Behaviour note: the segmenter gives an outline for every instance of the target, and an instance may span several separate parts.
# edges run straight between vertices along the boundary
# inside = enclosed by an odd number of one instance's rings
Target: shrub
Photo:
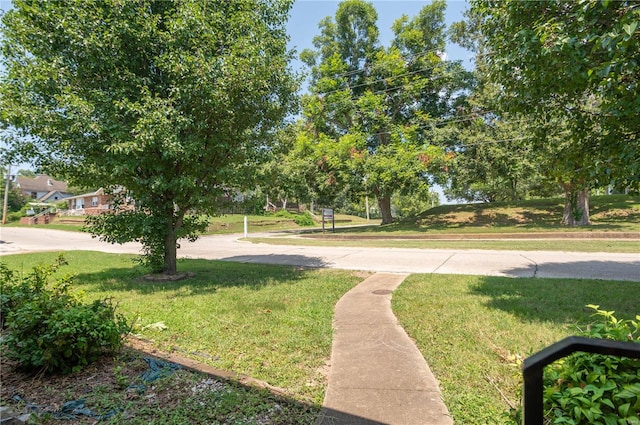
[[[574,425],[591,424],[614,425],[640,425],[640,360],[620,357],[577,352],[546,367],[544,373],[544,407],[546,414],[546,423]],[[589,305],[595,311],[594,316],[598,316],[602,321],[589,327],[586,336],[596,338],[640,342],[640,315],[634,320],[618,320],[612,311],[599,310],[599,306]]]
[[[294,221],[297,225],[302,226],[313,226],[317,223],[315,221],[309,212],[305,211],[305,212],[294,216]]]
[[[312,226],[316,224],[315,220],[314,220],[312,215],[307,211],[301,213],[295,214],[290,212],[286,210],[280,210],[272,214],[275,217],[279,217],[284,218],[291,219],[299,226]]]
[[[115,312],[116,308],[109,299],[99,300],[89,304],[82,303],[79,295],[70,294],[71,276],[62,277],[50,284],[50,279],[60,266],[65,265],[67,261],[62,256],[51,266],[36,266],[30,274],[22,278],[15,272],[7,269],[6,265],[0,265],[0,291],[2,295],[0,309],[8,334],[2,343],[7,357],[18,361],[20,366],[28,370],[38,370],[49,373],[66,373],[78,370],[88,364],[97,360],[102,353],[117,351],[122,347],[123,337],[128,333],[130,328],[126,320]]]
[[[286,210],[279,210],[271,214],[275,217],[287,218],[292,219],[294,218],[294,214]]]

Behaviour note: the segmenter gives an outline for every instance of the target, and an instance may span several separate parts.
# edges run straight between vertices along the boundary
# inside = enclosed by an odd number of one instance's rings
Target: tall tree
[[[196,238],[204,223],[197,215],[215,210],[218,197],[235,188],[245,186],[253,176],[250,166],[270,140],[274,129],[294,106],[297,82],[290,71],[285,24],[292,1],[286,0],[187,1],[119,0],[57,2],[18,0],[2,19],[2,48],[5,71],[0,80],[2,124],[19,129],[30,138],[19,147],[36,146],[41,166],[76,185],[127,189],[122,194],[134,200],[134,210],[123,209],[91,219],[91,231],[110,242],[142,241],[148,262],[156,272],[176,273],[177,240]]]
[[[466,20],[452,24],[449,30],[452,41],[475,53],[474,84],[465,103],[458,108],[455,117],[447,127],[452,134],[447,138],[447,142],[457,153],[442,185],[446,187],[445,193],[448,197],[462,199],[469,201],[513,201],[532,196],[548,196],[558,194],[544,169],[540,149],[534,142],[532,121],[527,115],[510,113],[503,111],[499,102],[502,87],[487,78],[487,64],[479,26],[479,19],[471,10],[465,13]]]
[[[511,0],[499,2],[488,0],[472,0],[472,11],[478,17],[489,77],[502,87],[502,104],[512,112],[525,113],[537,121],[536,138],[541,141],[556,175],[566,191],[565,223],[570,224],[588,224],[588,192],[590,187],[612,184],[638,186],[640,179],[640,119],[640,75],[637,71],[640,60],[640,8],[636,2],[587,0],[526,2]]]
[[[313,174],[313,167],[309,162],[309,158],[301,155],[295,150],[296,140],[299,123],[292,123],[282,128],[278,133],[274,145],[269,152],[268,160],[263,163],[259,171],[259,185],[262,193],[270,199],[279,199],[285,209],[288,200],[294,200],[300,203],[314,200],[310,194],[310,187],[307,182]]]
[[[311,94],[302,99],[307,124],[304,137],[317,152],[318,168],[328,175],[327,182],[336,186],[348,187],[352,194],[376,196],[384,224],[392,222],[391,196],[400,191],[408,192],[421,187],[431,172],[440,168],[446,158],[443,150],[432,143],[430,129],[437,119],[451,115],[460,89],[464,86],[465,74],[459,63],[446,62],[442,57],[445,45],[444,1],[436,1],[424,7],[416,18],[402,17],[393,24],[395,38],[387,49],[378,43],[377,13],[371,4],[361,0],[348,0],[340,3],[334,20],[329,17],[320,22],[321,34],[314,39],[315,51],[303,51],[302,58],[312,69]]]

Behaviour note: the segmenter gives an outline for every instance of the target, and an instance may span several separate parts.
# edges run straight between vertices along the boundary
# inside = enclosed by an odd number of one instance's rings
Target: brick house
[[[96,215],[107,211],[111,209],[111,196],[105,193],[103,188],[97,189],[97,191],[70,197],[65,199],[68,203],[68,214],[77,215]]]

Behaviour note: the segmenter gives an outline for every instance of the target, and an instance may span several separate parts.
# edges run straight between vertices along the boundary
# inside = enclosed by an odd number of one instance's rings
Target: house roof
[[[17,185],[22,191],[29,192],[43,192],[50,193],[48,192],[58,191],[63,193],[67,193],[67,183],[62,181],[55,180],[47,175],[39,175],[34,178],[23,176],[17,176]]]
[[[79,199],[83,198],[97,196],[102,195],[104,194],[104,190],[105,189],[101,188],[93,192],[91,192],[83,194],[65,198],[64,200],[66,201],[75,199]]]
[[[40,198],[39,199],[40,202],[47,202],[48,200],[55,201],[61,201],[66,199],[67,198],[66,194],[56,190],[52,191],[51,191],[45,195]],[[60,199],[55,200],[55,198],[56,193],[60,198]]]

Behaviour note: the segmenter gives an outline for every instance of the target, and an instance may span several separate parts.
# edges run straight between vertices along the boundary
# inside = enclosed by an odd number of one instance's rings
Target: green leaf
[[[623,417],[625,417],[629,416],[630,406],[631,406],[630,403],[628,403],[618,406],[618,410],[619,414]]]
[[[638,394],[635,392],[631,391],[627,389],[625,389],[615,395],[614,396],[615,399],[630,399],[636,397]]]
[[[636,21],[623,25],[623,27],[624,31],[630,36],[632,36],[636,30],[638,26],[638,21]]]

